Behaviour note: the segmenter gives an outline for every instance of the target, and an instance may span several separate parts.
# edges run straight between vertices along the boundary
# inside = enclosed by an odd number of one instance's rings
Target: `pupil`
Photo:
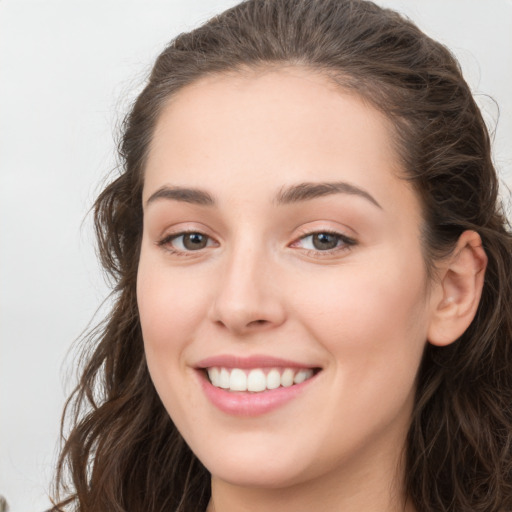
[[[195,250],[204,248],[206,246],[207,238],[203,235],[199,233],[189,233],[184,236],[183,243],[186,248],[190,250]]]
[[[321,250],[332,249],[336,247],[338,242],[337,236],[332,234],[326,233],[318,233],[313,236],[313,244],[316,249]]]

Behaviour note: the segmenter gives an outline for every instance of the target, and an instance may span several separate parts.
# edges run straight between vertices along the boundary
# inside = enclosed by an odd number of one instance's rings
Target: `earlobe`
[[[444,346],[453,342],[459,338],[470,325],[476,313],[482,292],[487,261],[487,256],[483,248],[480,236],[474,231],[467,230],[461,235],[453,252],[439,267],[440,275],[440,281],[436,284],[437,290],[432,295],[431,319],[428,330],[428,340],[432,345]]]

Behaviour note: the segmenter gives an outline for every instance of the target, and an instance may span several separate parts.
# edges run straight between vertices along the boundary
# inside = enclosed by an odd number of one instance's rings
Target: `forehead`
[[[338,145],[347,139],[347,128],[369,130],[368,135],[373,138],[373,146],[392,160],[397,160],[393,147],[394,126],[389,119],[353,91],[341,87],[325,75],[307,68],[290,66],[281,68],[246,69],[237,72],[208,75],[185,87],[170,98],[160,114],[151,145],[151,152],[158,151],[159,143],[168,144],[170,135],[195,135],[205,145],[215,136],[249,141],[253,139],[283,147],[286,142],[307,138],[311,140],[311,147],[322,139],[324,146],[332,145],[333,140]],[[286,133],[286,138],[272,139],[276,132]],[[266,127],[267,141],[261,140],[264,135],[261,130],[262,125]],[[298,153],[304,149],[296,145],[295,149]],[[213,130],[216,125],[220,130]],[[362,144],[365,139],[359,138]]]
[[[182,89],[168,101],[159,118],[151,144],[146,170],[144,197],[148,197],[159,185],[170,184],[202,187],[206,185],[223,193],[242,193],[246,190],[254,195],[263,182],[274,188],[304,181],[345,181],[372,191],[372,195],[397,208],[394,196],[402,194],[410,186],[398,177],[401,173],[400,160],[395,149],[393,125],[383,114],[356,94],[343,89],[325,76],[307,69],[289,67],[207,76]],[[408,190],[410,204],[401,206],[416,207],[412,191]]]

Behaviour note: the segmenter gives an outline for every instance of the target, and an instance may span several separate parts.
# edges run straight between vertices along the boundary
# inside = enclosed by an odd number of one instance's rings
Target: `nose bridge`
[[[284,305],[275,281],[276,276],[275,265],[269,249],[261,238],[244,233],[227,249],[212,307],[212,319],[230,330],[241,333],[259,328],[279,325],[284,319]]]

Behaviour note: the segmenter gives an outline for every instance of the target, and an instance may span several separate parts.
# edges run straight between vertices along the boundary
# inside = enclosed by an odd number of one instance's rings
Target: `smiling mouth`
[[[243,392],[260,393],[265,391],[291,387],[309,380],[321,370],[320,368],[291,368],[287,367],[277,368],[257,368],[249,369],[218,367],[209,367],[204,370],[209,381],[214,387],[234,392]]]

